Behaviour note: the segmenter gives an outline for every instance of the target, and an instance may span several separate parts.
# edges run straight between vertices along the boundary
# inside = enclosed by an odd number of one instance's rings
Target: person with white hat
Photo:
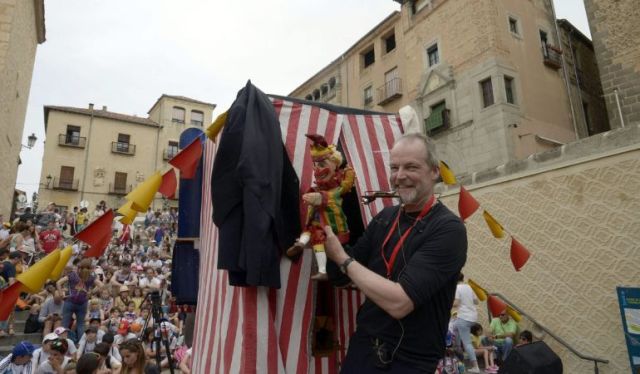
[[[47,361],[49,356],[50,350],[50,343],[55,340],[59,339],[58,335],[54,333],[50,333],[45,335],[42,342],[42,346],[39,348],[34,350],[32,356],[32,367],[35,369],[39,367],[42,363]]]

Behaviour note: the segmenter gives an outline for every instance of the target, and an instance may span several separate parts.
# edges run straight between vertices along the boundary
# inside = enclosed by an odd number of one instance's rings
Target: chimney
[[[92,110],[93,110],[94,106],[94,104],[93,103],[89,103],[89,109]]]
[[[107,111],[107,106],[105,105],[102,106],[102,111]]]

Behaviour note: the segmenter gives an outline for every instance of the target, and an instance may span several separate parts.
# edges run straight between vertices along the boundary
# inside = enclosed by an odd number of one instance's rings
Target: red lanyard
[[[381,247],[381,255],[386,266],[387,272],[387,278],[390,278],[396,258],[405,241],[414,227],[422,218],[426,216],[433,206],[435,202],[435,196],[432,195],[423,208],[409,229],[406,230],[394,247],[389,260],[386,259],[384,252],[386,246],[396,227],[398,226],[402,208],[399,209],[396,218],[387,235]]]

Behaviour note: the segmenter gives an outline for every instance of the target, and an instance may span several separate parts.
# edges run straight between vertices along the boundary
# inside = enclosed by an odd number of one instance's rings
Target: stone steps
[[[7,336],[3,338],[0,338],[0,357],[4,357],[11,352],[15,344],[26,340],[37,346],[41,345],[42,339],[42,335],[40,332],[36,333],[25,334],[24,329],[26,321],[29,315],[29,311],[16,311],[14,314],[14,326],[15,336]]]

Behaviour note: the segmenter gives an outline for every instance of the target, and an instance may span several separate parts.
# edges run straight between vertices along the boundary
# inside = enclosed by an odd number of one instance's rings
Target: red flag
[[[179,169],[181,173],[181,179],[190,179],[194,177],[198,165],[202,154],[202,143],[199,136],[193,142],[183,149],[170,160],[169,163]]]
[[[177,188],[177,180],[175,172],[173,168],[168,171],[162,175],[162,182],[159,188],[158,192],[162,194],[165,198],[170,198],[174,195]]]
[[[85,228],[74,236],[75,238],[84,242],[93,247],[101,243],[106,235],[111,236],[112,225],[114,217],[114,212],[110,209],[92,223],[91,223]]]
[[[122,232],[118,240],[120,244],[124,244],[128,242],[130,239],[130,225],[124,225],[122,231]]]
[[[16,304],[23,289],[23,284],[17,281],[14,284],[6,288],[0,292],[0,321],[6,321],[13,310]]]
[[[510,252],[511,260],[516,271],[520,271],[522,267],[526,264],[530,256],[530,252],[520,243],[516,239],[512,237],[511,250]]]
[[[103,255],[105,250],[110,242],[112,238],[111,232],[110,232],[99,240],[95,245],[91,245],[91,247],[85,252],[84,257],[93,257],[98,258]]]
[[[480,205],[470,193],[462,186],[460,187],[459,202],[458,207],[460,216],[464,222],[468,217],[474,214],[474,212],[478,209]]]
[[[492,295],[490,295],[488,299],[488,305],[490,310],[493,317],[497,317],[498,316],[502,313],[506,313],[507,305],[503,301],[496,297]]]

